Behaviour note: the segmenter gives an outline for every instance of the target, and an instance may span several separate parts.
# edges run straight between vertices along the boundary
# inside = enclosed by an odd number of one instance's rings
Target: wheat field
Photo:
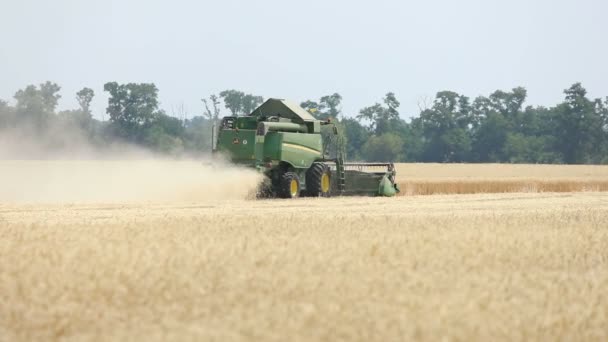
[[[540,192],[569,192],[608,191],[608,165],[536,165],[512,164],[430,164],[396,164],[397,174],[397,181],[402,191],[400,195],[466,194],[491,193]]]
[[[578,340],[601,341],[608,339],[608,193],[596,191],[564,193],[525,192],[492,194],[405,196],[393,198],[346,198],[255,201],[244,199],[247,188],[255,185],[256,177],[242,170],[205,171],[200,179],[190,163],[144,165],[149,177],[136,177],[138,186],[152,186],[148,179],[156,179],[159,188],[138,192],[124,183],[108,191],[109,180],[99,176],[93,185],[75,176],[87,170],[89,179],[99,168],[114,175],[139,170],[143,165],[104,164],[103,168],[85,163],[84,169],[72,163],[31,164],[15,162],[0,165],[12,178],[0,185],[7,190],[0,195],[0,340],[13,341],[47,340],[141,340],[292,341],[501,340]],[[540,173],[556,179],[602,179],[604,169],[587,168],[534,172],[513,173],[493,164],[491,179],[536,179]],[[398,170],[401,178],[417,167],[425,169],[419,179],[484,178],[476,166],[454,166],[454,170],[468,168],[464,173],[422,165],[404,164]],[[36,176],[20,195],[15,186],[42,168],[46,175],[44,192],[36,193]],[[228,174],[229,186],[220,182]],[[61,187],[65,193],[53,194]]]

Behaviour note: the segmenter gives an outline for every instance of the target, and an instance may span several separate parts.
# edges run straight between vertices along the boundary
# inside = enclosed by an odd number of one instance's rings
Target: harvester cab
[[[273,197],[292,198],[302,196],[328,197],[335,195],[373,195],[392,196],[399,191],[395,182],[395,169],[392,163],[345,163],[341,143],[342,139],[336,126],[328,120],[324,121],[318,120],[298,105],[289,101],[278,99],[269,99],[247,116],[232,117],[224,117],[219,125],[216,138],[214,126],[213,143],[213,155],[222,154],[233,163],[257,169],[266,176],[258,195],[262,197]]]

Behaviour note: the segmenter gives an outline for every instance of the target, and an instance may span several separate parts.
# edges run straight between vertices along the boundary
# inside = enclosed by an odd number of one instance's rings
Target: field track
[[[260,178],[259,174],[251,170],[236,169],[226,165],[209,166],[200,161],[146,160],[54,161],[34,161],[0,161],[0,203],[100,203],[158,202],[167,203],[200,201],[220,199],[225,200],[244,198],[254,190]],[[580,192],[608,191],[608,166],[578,165],[463,164],[397,164],[397,182],[400,187],[402,196],[441,194]]]

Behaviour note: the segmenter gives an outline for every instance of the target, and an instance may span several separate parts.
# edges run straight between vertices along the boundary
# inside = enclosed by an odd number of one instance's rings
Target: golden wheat
[[[106,340],[275,340],[279,341],[338,340],[607,340],[608,332],[608,196],[603,193],[523,194],[381,198],[362,198],[203,202],[175,205],[162,204],[6,205],[0,206],[0,336],[5,340],[101,339]]]
[[[572,192],[595,191],[608,191],[608,166],[586,165],[531,165],[509,164],[397,164],[397,182],[401,190],[400,195],[468,194],[481,193],[534,192]]]
[[[607,340],[608,332],[608,192],[536,193],[537,189],[515,194],[493,194],[246,201],[242,199],[258,180],[247,171],[201,168],[191,163],[131,162],[100,164],[96,162],[0,162],[5,177],[0,195],[0,340],[215,340],[226,341],[271,340],[279,341],[342,340]],[[449,192],[465,192],[461,185],[468,182],[475,192],[484,192],[497,181],[513,187],[532,178],[554,186],[603,179],[603,167],[558,168],[541,166],[453,166],[454,173],[447,166],[399,165],[399,181],[438,184]]]
[[[537,179],[541,180],[564,179],[602,179],[606,180],[608,177],[608,165],[554,165],[532,164],[448,164],[426,163],[396,163],[399,179],[404,180],[454,179]]]

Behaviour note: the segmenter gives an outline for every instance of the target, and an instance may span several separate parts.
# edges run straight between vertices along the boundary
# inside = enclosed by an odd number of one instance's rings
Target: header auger
[[[346,163],[339,143],[342,139],[335,125],[328,121],[317,120],[308,112],[296,104],[280,99],[269,99],[247,116],[235,117],[224,117],[219,126],[217,137],[213,134],[213,153],[225,154],[233,163],[255,168],[266,175],[265,179],[257,195],[261,197],[270,197],[293,198],[301,196],[324,197],[347,195],[371,195],[392,196],[399,191],[395,182],[396,172],[393,163]]]

